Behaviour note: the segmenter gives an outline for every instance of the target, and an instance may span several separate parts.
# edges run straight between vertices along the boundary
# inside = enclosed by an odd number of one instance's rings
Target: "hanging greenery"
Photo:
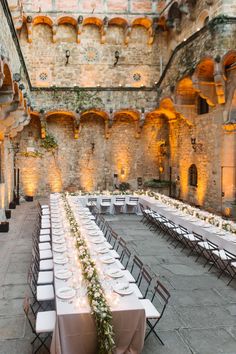
[[[29,151],[24,151],[20,153],[22,157],[23,156],[26,157],[41,158],[43,157],[43,154],[41,152],[37,151],[33,151],[27,152]]]
[[[43,139],[41,139],[41,144],[39,145],[47,151],[54,151],[58,148],[58,144],[55,137],[50,133],[47,132],[45,138]]]
[[[83,91],[78,90],[76,93],[76,103],[75,101],[76,109],[77,111],[81,111],[95,107],[98,108],[104,108],[104,105],[101,98],[97,96],[97,92],[93,93],[91,93]]]

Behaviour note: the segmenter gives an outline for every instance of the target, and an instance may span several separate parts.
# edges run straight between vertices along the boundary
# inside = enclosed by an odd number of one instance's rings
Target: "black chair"
[[[141,270],[140,276],[139,279],[138,284],[137,284],[143,296],[143,298],[146,298],[148,292],[152,281],[152,277],[151,276],[145,267],[144,266]]]
[[[220,278],[223,274],[225,272],[229,273],[231,276],[232,269],[231,264],[234,262],[236,262],[236,255],[224,249],[219,249],[221,250],[214,250],[212,251],[212,255],[215,261],[212,264],[209,269],[210,270],[214,265],[220,269],[220,274],[219,272],[218,278]]]
[[[52,338],[52,334],[54,330],[55,326],[56,318],[56,311],[47,311],[39,312],[35,313],[33,309],[28,296],[26,296],[24,300],[23,307],[25,315],[29,323],[31,330],[35,337],[31,342],[33,349],[32,353],[34,354],[40,351],[43,346],[50,354],[50,343],[46,343]],[[37,342],[39,343],[35,349],[34,347]],[[34,324],[33,322],[34,319]]]
[[[155,329],[157,325],[163,316],[170,297],[170,294],[166,288],[162,285],[160,281],[157,280],[156,286],[154,287],[154,291],[151,300],[147,299],[140,299],[141,302],[145,310],[146,318],[149,329],[146,334],[145,339],[146,340],[152,332],[153,333],[156,334],[155,335],[161,343],[163,345],[165,344],[164,343],[158,335]]]
[[[198,251],[198,255],[195,261],[196,263],[200,257],[201,256],[205,257],[206,259],[204,266],[205,267],[209,261],[213,262],[213,266],[215,262],[215,259],[212,253],[212,251],[217,250],[219,251],[218,245],[207,239],[199,242],[198,241],[196,250]]]
[[[141,271],[143,267],[143,262],[135,255],[134,255],[132,264],[130,272],[133,276],[135,280],[136,284],[138,282],[141,274]]]

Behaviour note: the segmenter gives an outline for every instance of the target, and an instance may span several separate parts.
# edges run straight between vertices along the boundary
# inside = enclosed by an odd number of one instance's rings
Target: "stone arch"
[[[96,17],[88,17],[86,18],[85,18],[83,22],[83,26],[89,25],[93,25],[97,27],[99,28],[97,29],[101,29],[101,28],[103,24],[103,22],[100,18]]]
[[[124,28],[125,28],[129,25],[127,20],[123,18],[119,17],[115,17],[111,19],[110,18],[109,23],[108,21],[109,26],[118,26]]]
[[[214,61],[212,57],[204,57],[197,65],[194,73],[194,77],[195,77],[200,81],[210,82],[214,81],[214,65],[215,67]]]
[[[145,28],[147,31],[152,25],[152,20],[150,18],[146,18],[146,17],[144,18],[138,18],[133,20],[131,25],[132,27],[137,26],[141,26]]]
[[[8,64],[4,60],[2,63],[2,84],[0,88],[0,104],[3,103],[8,103],[12,101],[13,97],[13,84],[12,73]]]
[[[61,16],[63,17],[59,17],[56,21],[56,24],[59,25],[65,24],[69,24],[76,27],[77,25],[77,21],[74,17],[70,16]]]
[[[190,76],[187,76],[183,78],[177,83],[175,91],[175,102],[177,105],[181,105],[185,106],[186,105],[191,106],[195,105],[196,97],[197,90],[194,88],[192,80]]]
[[[213,106],[217,103],[217,99],[215,83],[215,62],[213,58],[211,57],[205,57],[200,61],[196,67],[194,74],[192,77],[193,85],[195,89],[199,92],[200,97],[201,97],[207,101],[208,105]]]
[[[228,77],[230,71],[235,68],[236,64],[236,50],[232,50],[228,52],[223,56],[221,63],[222,63],[222,70],[226,78]]]
[[[35,16],[32,20],[32,24],[35,25],[41,24],[45,24],[51,27],[53,26],[54,22],[52,18],[48,16],[38,15],[40,16]]]

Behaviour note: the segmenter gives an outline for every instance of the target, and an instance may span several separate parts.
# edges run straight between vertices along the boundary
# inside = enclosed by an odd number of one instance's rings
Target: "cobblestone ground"
[[[203,267],[204,261],[203,259],[195,263],[196,256],[187,257],[187,251],[181,251],[180,247],[176,248],[167,241],[167,237],[157,232],[153,233],[144,225],[140,221],[140,217],[133,215],[106,216],[115,231],[127,241],[130,248],[134,250],[145,264],[149,266],[151,273],[159,278],[171,293],[171,298],[164,316],[158,325],[160,337],[165,341],[165,346],[161,345],[154,335],[150,335],[145,344],[143,354],[236,354],[236,281],[232,282],[230,286],[226,286],[228,279],[224,276],[217,280],[218,271],[214,268],[208,273],[208,267]]]
[[[150,232],[140,221],[140,217],[133,215],[121,215],[117,216],[106,216],[108,220],[119,235],[126,239],[131,249],[135,251],[148,266],[153,274],[158,276],[171,293],[171,299],[164,317],[159,325],[159,333],[165,344],[164,348],[153,335],[149,336],[142,354],[236,354],[236,281],[226,288],[227,278],[217,279],[217,275],[215,270],[208,272],[207,268],[203,268],[203,261],[196,263],[194,257],[187,257],[185,251],[181,252],[179,248],[176,249],[168,243],[165,237],[161,238],[161,234]],[[24,295],[28,292],[27,281],[27,274],[31,256],[31,237],[37,211],[36,202],[19,205],[12,213],[9,233],[0,233],[0,354],[31,354],[31,332],[24,315],[22,306]]]
[[[12,217],[10,220],[10,229],[8,233],[0,233],[0,282],[1,286],[0,291],[0,354],[30,354],[32,351],[30,342],[32,338],[31,330],[24,315],[23,308],[23,300],[26,293],[30,294],[27,284],[27,275],[31,257],[32,237],[32,233],[35,221],[37,210],[37,202],[25,202],[12,211]]]

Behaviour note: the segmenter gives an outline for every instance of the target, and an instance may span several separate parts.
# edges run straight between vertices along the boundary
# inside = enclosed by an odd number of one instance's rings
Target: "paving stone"
[[[164,347],[155,336],[156,335],[150,335],[145,342],[144,348],[141,354],[193,354],[193,353],[184,342],[180,335],[179,336],[178,331],[157,331],[158,334],[164,343]]]
[[[196,330],[188,329],[184,329],[180,330],[180,332],[188,343],[190,344],[196,354],[236,354],[236,342],[234,338],[223,328],[219,328],[213,329],[207,328],[209,329],[200,329]]]
[[[200,290],[192,290],[188,291],[184,290],[172,290],[171,292],[171,296],[170,303],[173,305],[186,306],[207,305],[214,305],[212,304],[220,305],[226,302],[221,297],[211,289],[202,289]]]
[[[27,288],[25,284],[23,285],[19,284],[21,285],[10,285],[4,286],[4,297],[7,299],[23,299],[25,296],[28,289]]]
[[[4,281],[4,285],[19,284],[27,284],[27,274],[21,273],[17,274],[7,273]]]
[[[19,315],[23,315],[23,300],[21,299],[13,299],[5,298],[0,300],[0,316],[5,316],[10,315],[8,316]]]
[[[0,332],[1,340],[8,339],[12,339],[23,338],[24,334],[25,321],[25,317],[23,315],[21,316],[11,316],[13,317],[8,316],[6,317],[0,316]]]
[[[24,340],[20,339],[21,340],[8,340],[0,341],[0,353],[3,354],[31,354],[32,352],[32,350],[30,342],[28,339]]]
[[[230,326],[236,324],[235,317],[230,315],[223,306],[177,306],[179,307],[174,306],[177,313],[178,312],[181,318],[186,324],[187,327],[192,328],[205,328],[221,326]]]

